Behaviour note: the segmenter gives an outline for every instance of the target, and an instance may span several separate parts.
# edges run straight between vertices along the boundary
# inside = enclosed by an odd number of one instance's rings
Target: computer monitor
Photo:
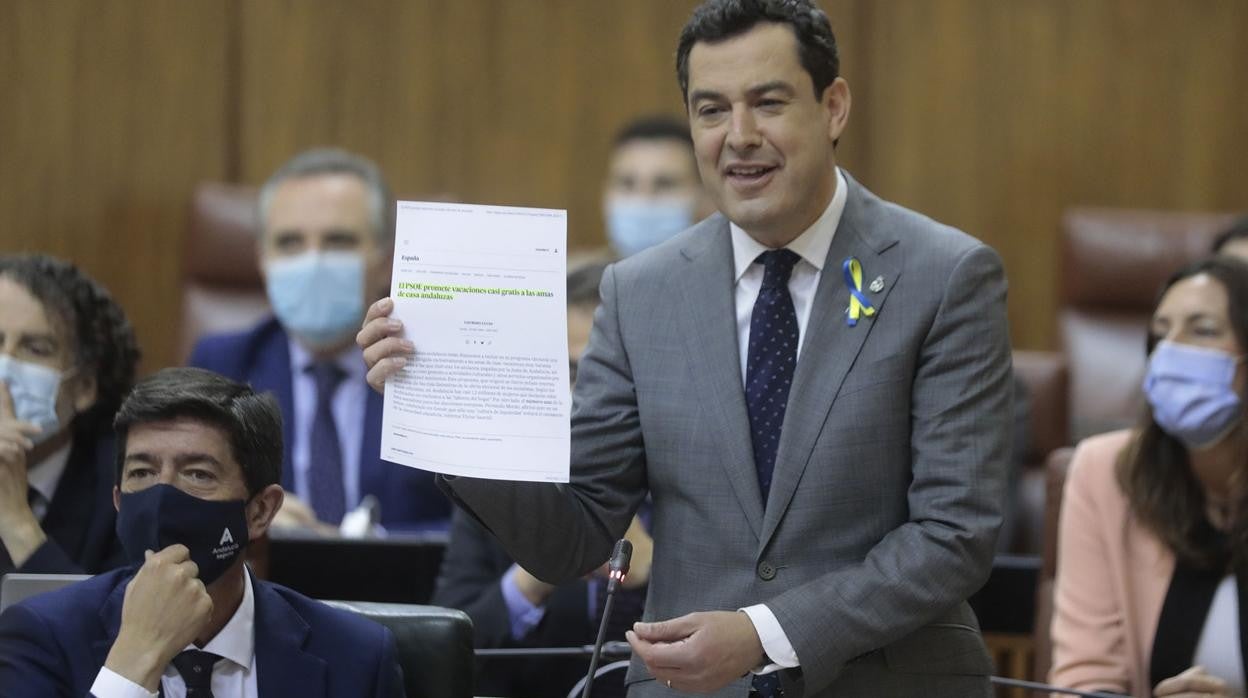
[[[73,574],[45,574],[23,573],[7,573],[0,581],[0,612],[34,595],[59,589],[70,584],[88,579],[91,575]]]
[[[271,530],[268,551],[268,579],[311,597],[320,599],[425,604],[431,599],[447,541],[446,533],[431,533],[415,535],[394,535],[384,538],[354,539],[332,539]]]

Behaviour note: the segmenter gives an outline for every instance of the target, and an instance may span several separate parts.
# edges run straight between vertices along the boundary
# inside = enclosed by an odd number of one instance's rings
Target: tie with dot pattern
[[[332,411],[333,396],[346,373],[332,361],[320,361],[308,368],[314,377],[317,391],[317,401],[310,435],[309,454],[310,458],[309,477],[310,504],[320,520],[333,525],[338,525],[346,512],[343,477],[343,458],[341,444]]]
[[[172,663],[185,682],[187,698],[213,698],[211,687],[211,678],[213,665],[222,658],[215,654],[198,650],[185,650],[175,657]]]
[[[800,256],[786,248],[762,253],[754,262],[764,265],[764,280],[752,311],[748,346],[745,391],[755,461],[764,507],[768,498],[780,436],[797,357],[799,331],[795,309],[788,287],[788,279]]]

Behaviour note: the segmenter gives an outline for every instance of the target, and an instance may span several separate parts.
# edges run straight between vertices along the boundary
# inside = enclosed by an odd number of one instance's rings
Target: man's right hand
[[[282,504],[270,526],[276,529],[298,530],[314,533],[323,537],[337,537],[339,533],[339,527],[320,521],[317,517],[313,509],[307,504],[291,493],[285,493]]]
[[[393,300],[389,298],[384,298],[372,304],[366,314],[363,325],[355,340],[362,350],[368,370],[367,381],[377,392],[384,392],[385,381],[404,367],[415,351],[414,343],[402,337],[403,326],[400,320],[390,317],[394,307]]]
[[[556,586],[538,579],[522,568],[516,565],[512,574],[512,578],[517,588],[532,605],[537,606],[543,605],[556,589]]]
[[[181,544],[168,547],[158,553],[148,551],[146,560],[129,584],[125,593],[120,630],[104,664],[108,669],[152,692],[157,691],[161,674],[173,658],[197,638],[209,623],[213,609],[213,603],[204,585],[197,576],[198,568],[190,559],[188,549]]]

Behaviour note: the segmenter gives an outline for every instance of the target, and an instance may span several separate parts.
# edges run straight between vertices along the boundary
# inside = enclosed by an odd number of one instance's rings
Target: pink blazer
[[[1079,689],[1128,692],[1136,696],[1152,696],[1148,669],[1159,616],[1175,565],[1173,553],[1135,518],[1116,479],[1115,465],[1119,452],[1128,444],[1134,433],[1120,431],[1084,439],[1075,450],[1066,481],[1060,524],[1057,573],[1051,631],[1053,659],[1049,679],[1052,684]]]

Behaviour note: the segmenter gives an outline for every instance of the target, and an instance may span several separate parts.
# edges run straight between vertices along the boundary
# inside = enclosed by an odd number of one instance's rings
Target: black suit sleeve
[[[478,647],[551,646],[568,646],[593,642],[589,613],[587,584],[579,580],[560,585],[547,601],[545,615],[540,623],[527,637],[517,640],[511,637],[509,613],[501,589],[501,580],[513,563],[498,541],[474,519],[459,509],[453,514],[449,543],[432,602],[436,605],[460,609],[469,615],[474,625],[474,643]]]

